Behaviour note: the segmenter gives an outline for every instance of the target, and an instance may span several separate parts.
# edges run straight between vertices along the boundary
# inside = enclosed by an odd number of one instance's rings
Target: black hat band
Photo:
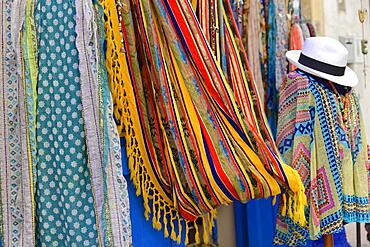
[[[341,67],[325,63],[312,58],[307,56],[302,53],[301,53],[298,61],[299,63],[308,67],[312,69],[314,69],[321,72],[335,76],[342,76],[346,73],[345,72],[346,67]]]

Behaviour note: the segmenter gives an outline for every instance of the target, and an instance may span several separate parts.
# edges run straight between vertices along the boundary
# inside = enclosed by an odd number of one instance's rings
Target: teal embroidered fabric
[[[37,180],[35,200],[36,204],[36,240],[38,246],[98,246],[98,238],[91,182],[88,163],[81,98],[79,62],[78,53],[75,42],[76,38],[76,11],[73,1],[52,0],[39,0],[36,6],[35,17],[38,37],[39,71],[37,93],[38,100],[37,105],[37,120],[36,131],[38,152]]]

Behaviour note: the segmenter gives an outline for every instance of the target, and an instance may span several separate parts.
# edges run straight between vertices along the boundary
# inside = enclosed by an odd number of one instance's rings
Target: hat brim
[[[289,61],[290,62],[297,67],[302,70],[308,73],[312,74],[321,78],[323,78],[340,85],[351,87],[355,87],[359,83],[358,78],[356,74],[352,69],[347,66],[345,70],[345,72],[343,76],[335,76],[325,73],[316,70],[306,66],[299,63],[299,59],[301,52],[301,50],[291,50],[286,53],[286,56]]]

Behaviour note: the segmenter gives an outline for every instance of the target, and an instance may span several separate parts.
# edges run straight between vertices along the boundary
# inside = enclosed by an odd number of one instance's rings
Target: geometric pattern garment
[[[87,159],[87,150],[85,140],[84,122],[82,116],[79,63],[75,42],[76,38],[75,25],[76,12],[71,1],[60,1],[40,0],[36,6],[35,14],[39,44],[39,69],[37,90],[37,123],[36,127],[38,164],[37,165],[37,183],[35,199],[36,205],[36,238],[38,246],[98,246],[98,236],[96,224],[91,182]]]
[[[342,231],[344,223],[355,222],[369,222],[370,217],[367,163],[367,147],[363,121],[360,110],[358,98],[354,91],[349,88],[343,87],[310,75],[299,70],[288,73],[288,78],[282,85],[280,92],[277,145],[281,154],[288,164],[298,171],[306,190],[307,199],[309,203],[306,212],[307,224],[303,227],[294,224],[289,215],[285,214],[282,205],[278,216],[275,243],[293,246],[305,246],[307,239],[317,239],[324,235]]]

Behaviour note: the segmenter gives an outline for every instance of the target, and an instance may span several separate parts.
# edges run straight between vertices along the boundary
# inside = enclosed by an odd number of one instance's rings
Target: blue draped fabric
[[[155,230],[152,226],[152,220],[147,221],[144,216],[144,209],[142,197],[137,197],[135,189],[130,179],[130,173],[127,164],[127,158],[125,144],[125,140],[121,138],[122,161],[123,167],[123,172],[127,181],[128,187],[129,196],[130,204],[130,212],[132,228],[132,241],[134,247],[150,247],[154,246],[169,247],[185,247],[184,243],[180,245],[173,241],[168,238],[164,238],[164,234],[163,230],[159,231]]]
[[[274,212],[276,211],[272,203],[272,199],[261,199],[259,200],[253,200],[245,204],[238,202],[234,203],[235,216],[235,220],[236,238],[237,247],[245,247],[249,246],[258,247],[265,247],[272,246],[272,242],[274,234],[275,229]]]
[[[272,199],[262,199],[248,202],[246,205],[239,202],[234,203],[235,217],[236,241],[236,247],[274,247],[273,240],[275,229],[275,225],[277,210],[277,206],[272,206]],[[345,231],[339,233],[333,234],[335,247],[351,247],[348,242],[346,236]],[[306,247],[324,247],[322,239],[315,241],[310,241]]]
[[[337,247],[351,247],[347,240],[345,231],[342,231],[342,232],[334,234],[333,233],[334,242],[334,246]],[[319,239],[321,240],[313,241],[310,244],[309,242],[309,246],[316,247],[324,247],[323,240],[324,239]]]

